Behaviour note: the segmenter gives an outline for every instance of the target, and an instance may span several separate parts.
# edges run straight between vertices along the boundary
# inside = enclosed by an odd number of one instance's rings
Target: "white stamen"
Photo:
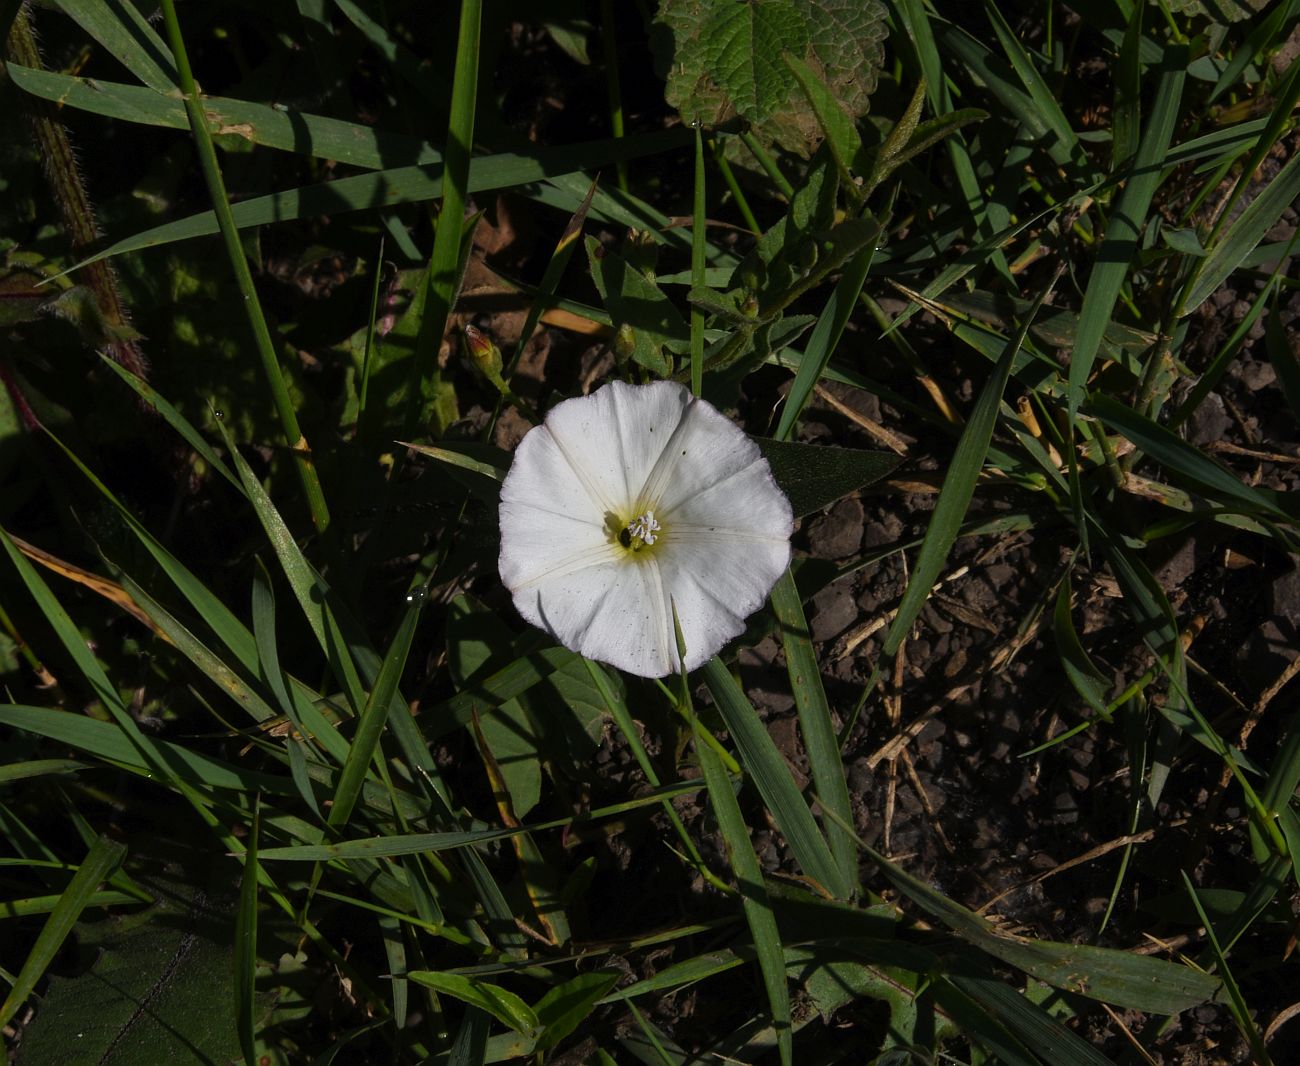
[[[646,545],[653,545],[656,540],[656,533],[661,529],[660,525],[654,517],[653,511],[648,510],[636,518],[628,525],[627,530],[631,537],[639,540]]]

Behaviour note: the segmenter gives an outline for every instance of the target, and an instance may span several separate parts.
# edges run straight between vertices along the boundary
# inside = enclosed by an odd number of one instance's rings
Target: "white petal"
[[[550,410],[545,426],[600,508],[629,517],[637,495],[692,400],[687,388],[674,382],[658,382],[641,387],[614,381],[589,397],[567,400]]]
[[[749,464],[715,481],[708,487],[684,497],[680,501],[660,509],[656,515],[670,538],[674,532],[694,531],[720,534],[727,532],[737,537],[787,541],[793,530],[793,515],[788,499],[776,484],[766,460],[759,455]],[[686,480],[684,468],[679,468],[677,482]]]
[[[613,543],[603,526],[589,519],[580,519],[524,503],[503,500],[500,509],[501,543],[499,570],[503,582],[512,593],[543,581],[560,581],[570,574],[611,560],[624,553],[622,548]]]
[[[692,400],[684,413],[680,423],[649,477],[641,495],[655,506],[657,516],[669,514],[675,507],[751,465],[764,461],[758,448],[741,429],[705,401]]]
[[[646,677],[660,677],[675,671],[676,651],[670,653],[671,615],[665,615],[666,602],[657,566],[653,560],[632,560],[624,552],[622,557],[522,587],[513,593],[516,607],[525,619],[547,631],[561,644],[589,658],[605,662],[630,673]]]
[[[516,449],[511,466],[503,482],[500,497],[502,506],[521,507],[567,516],[603,529],[605,522],[605,510],[545,425],[529,431]],[[507,529],[507,523],[502,521],[503,536]]]
[[[675,603],[687,650],[686,667],[691,671],[719,652],[726,643],[743,632],[745,619],[760,607],[791,559],[788,539],[772,538],[751,534],[742,536],[732,531],[684,530],[675,525],[656,552],[666,595]]]

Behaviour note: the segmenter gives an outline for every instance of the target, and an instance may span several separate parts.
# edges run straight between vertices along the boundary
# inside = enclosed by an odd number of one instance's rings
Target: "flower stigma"
[[[655,519],[653,510],[647,510],[630,522],[626,528],[628,542],[625,546],[634,552],[643,546],[653,546],[661,529],[660,523]]]

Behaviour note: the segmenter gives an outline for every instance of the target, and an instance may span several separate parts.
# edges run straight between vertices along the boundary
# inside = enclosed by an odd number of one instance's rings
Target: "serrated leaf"
[[[738,115],[759,128],[761,134],[805,158],[822,139],[821,127],[798,90],[798,83],[782,57],[788,53],[808,67],[853,121],[865,114],[883,58],[882,42],[886,33],[884,8],[874,0],[760,0],[750,3],[710,3],[705,0],[665,0],[657,16],[656,59],[667,80],[666,98],[686,120],[714,127]]]
[[[631,330],[633,343],[631,359],[661,377],[671,373],[671,362],[662,352],[665,347],[671,352],[681,353],[689,350],[689,326],[651,278],[634,268],[619,254],[603,249],[595,238],[586,237],[586,245],[592,278],[617,329],[625,326]]]
[[[887,476],[902,463],[901,458],[889,453],[779,441],[766,438],[754,438],[771,467],[778,484],[789,498],[796,517],[817,511],[851,492]]]

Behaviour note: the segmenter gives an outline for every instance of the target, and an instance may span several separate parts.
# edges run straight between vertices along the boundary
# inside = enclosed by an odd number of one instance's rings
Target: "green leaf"
[[[893,454],[752,437],[767,460],[778,484],[790,500],[795,516],[799,517],[818,511],[853,491],[886,477],[901,465],[903,459]]]
[[[535,1033],[540,1024],[537,1014],[516,994],[500,986],[458,974],[435,971],[413,971],[407,974],[409,979],[485,1011],[518,1033]]]
[[[550,989],[532,1008],[544,1030],[538,1042],[542,1049],[547,1050],[554,1047],[577,1029],[596,1005],[618,982],[621,975],[619,971],[600,970],[581,974]]]
[[[1154,196],[1163,176],[1164,161],[1178,117],[1188,57],[1187,46],[1171,45],[1164,50],[1151,118],[1144,127],[1132,171],[1114,207],[1085,291],[1069,373],[1069,413],[1072,421],[1081,406],[1094,361],[1124,283]]]
[[[61,9],[151,90],[161,93],[175,92],[179,77],[170,50],[145,18],[129,0],[105,0],[99,3],[87,4],[72,0],[59,0],[57,6]]]
[[[786,148],[806,157],[821,138],[820,126],[801,104],[796,78],[781,59],[786,52],[812,69],[853,120],[865,114],[883,61],[882,42],[886,33],[884,7],[875,0],[759,0],[753,3],[712,3],[705,0],[668,0],[660,5],[656,21],[656,64],[667,80],[666,97],[686,121],[715,126],[738,114]]]
[[[377,171],[399,164],[430,166],[440,164],[443,156],[428,143],[412,137],[333,118],[236,99],[204,96],[201,104],[210,134]],[[164,95],[151,89],[39,70],[10,63],[6,68],[17,87],[33,96],[82,111],[136,124],[187,131],[189,124],[183,101],[177,95]]]
[[[126,918],[79,925],[80,946],[94,965],[74,978],[53,976],[41,1009],[23,1037],[23,1061],[34,1066],[137,1066],[141,1063],[227,1063],[241,1058],[231,977],[233,932],[228,914],[215,910],[202,892],[180,881],[169,880],[156,888],[158,903],[146,911]]]
[[[792,692],[795,698],[801,728],[819,804],[830,813],[826,831],[832,853],[840,869],[841,883],[857,886],[857,850],[852,834],[843,827],[854,824],[844,767],[833,721],[800,597],[789,568],[778,580],[771,593],[772,607],[779,625]]]
[[[1054,284],[1054,279],[1039,295],[1034,305],[1025,316],[1015,337],[1008,341],[992,373],[983,386],[953,456],[907,587],[885,639],[882,661],[892,659],[923,606],[958,535],[986,457],[1007,382],[1016,358],[1039,308]]]

